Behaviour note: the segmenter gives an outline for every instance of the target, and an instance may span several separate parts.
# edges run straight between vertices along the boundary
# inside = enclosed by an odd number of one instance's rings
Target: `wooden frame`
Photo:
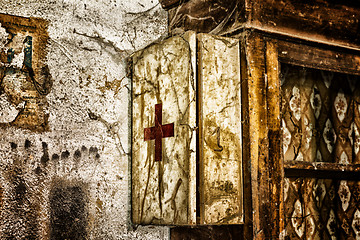
[[[244,239],[266,239],[281,238],[284,230],[283,182],[284,176],[311,175],[315,168],[324,172],[330,171],[339,178],[357,179],[359,170],[358,165],[343,166],[336,164],[300,164],[293,162],[283,162],[281,136],[282,132],[280,122],[280,87],[278,78],[280,62],[306,67],[351,74],[360,74],[360,38],[359,25],[360,1],[352,1],[316,0],[309,2],[297,0],[283,0],[275,2],[270,0],[238,0],[234,1],[224,0],[219,1],[187,0],[160,0],[165,9],[169,10],[169,30],[173,33],[189,30],[241,38],[242,42],[241,57],[242,88],[243,144],[244,192],[245,223],[244,228]]]
[[[208,0],[159,0],[163,8],[169,11],[169,30],[177,32],[180,29],[185,31],[190,30],[198,32],[204,32],[221,35],[229,34],[232,35],[245,29],[255,29],[273,34],[279,34],[290,37],[295,35],[298,39],[309,40],[314,40],[328,44],[349,47],[355,49],[360,46],[360,37],[359,26],[360,2],[358,1],[313,0],[311,2],[296,0],[281,0],[275,2],[271,0],[220,0],[216,1]]]
[[[197,0],[182,1],[178,0],[163,0],[159,2],[171,2],[166,9],[169,11],[169,30],[174,33],[179,31],[193,30],[197,32],[207,32],[241,39],[242,116],[243,120],[244,215],[243,236],[232,235],[233,238],[256,239],[281,239],[285,236],[284,216],[284,177],[299,176],[309,177],[316,171],[317,177],[326,178],[329,171],[336,179],[360,179],[360,169],[358,165],[345,165],[330,163],[301,163],[288,161],[284,162],[282,145],[281,112],[280,106],[281,94],[279,75],[280,71],[280,63],[290,64],[310,68],[356,75],[360,75],[360,42],[359,21],[360,5],[358,1],[343,1],[340,5],[338,1],[328,0],[315,0],[310,3],[297,0],[283,0],[276,2],[268,0],[205,1]],[[182,227],[171,230],[171,237],[181,236]],[[197,232],[203,232],[199,228]]]
[[[283,213],[283,170],[281,154],[281,143],[280,136],[281,132],[279,119],[280,111],[280,85],[278,79],[278,75],[279,67],[277,59],[276,42],[270,41],[258,33],[244,32],[243,39],[242,60],[243,104],[242,109],[244,118],[243,137],[244,181],[245,191],[244,203],[245,214],[244,239],[274,239],[278,238],[284,228]]]
[[[332,46],[297,40],[288,38],[282,39],[271,37],[263,32],[246,30],[235,37],[241,38],[241,63],[242,89],[243,142],[244,195],[244,225],[240,227],[244,236],[232,235],[233,238],[256,239],[281,239],[284,235],[284,194],[283,189],[285,176],[292,177],[297,176],[309,177],[317,169],[317,177],[325,178],[327,173],[334,174],[333,177],[339,179],[360,179],[360,167],[356,165],[344,165],[332,163],[303,163],[284,161],[282,151],[282,135],[280,111],[281,94],[279,74],[280,70],[280,63],[285,63],[319,69],[360,75],[360,52],[343,48],[336,48]],[[172,238],[177,239],[185,229],[176,228],[171,231]],[[227,230],[228,226],[222,226],[224,231],[239,234],[239,232]],[[199,228],[196,232],[202,232]]]
[[[284,177],[314,176],[315,171],[317,178],[328,178],[328,173],[332,173],[332,178],[359,180],[360,176],[360,169],[358,165],[346,165],[331,163],[312,163],[289,161],[284,162],[282,154],[282,132],[280,126],[281,119],[280,114],[280,85],[279,72],[280,62],[307,67],[350,74],[360,75],[360,52],[309,42],[299,42],[292,39],[281,40],[273,38],[259,32],[246,31],[238,36],[243,38],[242,58],[243,100],[244,132],[243,136],[245,189],[245,216],[244,239],[274,239],[281,238],[284,230],[284,211],[283,194]]]

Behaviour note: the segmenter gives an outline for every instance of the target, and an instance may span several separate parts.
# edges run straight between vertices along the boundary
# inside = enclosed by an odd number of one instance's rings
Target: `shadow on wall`
[[[83,163],[95,162],[99,160],[100,156],[96,147],[92,147],[88,148],[83,146],[72,153],[66,150],[59,154],[53,154],[50,160],[49,147],[46,142],[42,142],[42,156],[38,158],[34,158],[35,154],[38,150],[31,141],[26,139],[23,145],[19,145],[14,142],[9,142],[9,162],[3,162],[0,166],[0,239],[10,240],[23,239],[29,240],[42,238],[54,240],[61,239],[82,240],[88,238],[89,213],[88,210],[89,198],[88,185],[80,180],[65,180],[55,175],[57,170],[62,172],[73,171],[77,171],[79,167],[83,167]],[[73,165],[70,169],[59,167],[59,161]]]
[[[39,225],[39,215],[40,203],[37,194],[29,188],[26,182],[23,169],[16,162],[13,166],[9,166],[4,174],[11,187],[7,191],[6,201],[2,201],[5,199],[0,199],[2,205],[0,211],[3,218],[5,216],[9,219],[1,219],[2,227],[1,225],[2,239],[20,239],[22,238],[31,240],[32,239],[38,239]]]
[[[88,216],[86,208],[87,198],[87,194],[85,193],[83,184],[75,183],[69,183],[61,180],[59,181],[54,181],[55,184],[52,189],[50,193],[50,239],[55,240],[59,240],[70,239],[75,240],[86,239],[87,235],[87,222]]]

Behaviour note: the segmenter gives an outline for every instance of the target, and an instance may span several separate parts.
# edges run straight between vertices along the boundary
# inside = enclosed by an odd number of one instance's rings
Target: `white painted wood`
[[[239,41],[235,39],[217,37],[206,34],[197,34],[188,32],[181,36],[175,36],[150,46],[133,55],[132,98],[132,220],[136,224],[177,225],[212,224],[240,224],[243,218],[242,193],[241,125],[240,58]],[[162,104],[162,122],[157,125],[174,124],[174,136],[162,138],[161,161],[156,161],[156,140],[144,140],[146,135],[155,138],[149,132],[145,134],[144,129],[155,133],[155,121],[155,104]],[[196,198],[199,190],[200,197]],[[197,187],[197,180],[201,183]]]
[[[240,77],[240,55],[239,40],[235,39],[213,36],[206,34],[199,34],[198,37],[199,58],[198,62],[199,66],[199,75],[201,80],[199,84],[201,117],[200,128],[201,133],[200,136],[200,162],[202,174],[202,195],[201,199],[202,203],[203,216],[200,221],[205,224],[236,224],[242,222],[242,170],[241,137],[241,110]]]
[[[133,93],[132,144],[132,204],[133,222],[137,224],[174,224],[178,225],[195,223],[196,191],[196,145],[195,141],[196,119],[195,83],[194,79],[195,69],[195,34],[189,32],[182,36],[176,36],[152,45],[137,53],[133,57],[133,70],[132,89]],[[155,140],[144,141],[144,129],[155,126],[155,104],[162,104],[162,124],[174,123],[174,137],[162,138],[162,161],[155,162]]]

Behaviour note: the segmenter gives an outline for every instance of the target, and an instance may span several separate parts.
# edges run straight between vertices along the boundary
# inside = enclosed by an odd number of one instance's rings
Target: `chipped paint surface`
[[[202,196],[204,215],[202,221],[206,224],[236,224],[242,222],[242,176],[241,125],[240,69],[240,57],[239,40],[228,38],[222,38],[205,34],[199,34],[198,38],[199,54],[199,75],[201,80],[199,92],[201,92],[200,113],[200,146],[201,150],[200,171],[203,171]]]
[[[0,53],[0,89],[4,94],[11,106],[17,110],[16,116],[9,119],[6,118],[13,114],[9,114],[1,119],[0,123],[2,127],[14,126],[35,131],[44,131],[48,130],[48,115],[45,110],[47,104],[45,96],[50,92],[52,84],[52,80],[45,60],[46,56],[46,46],[48,42],[48,35],[47,30],[48,22],[42,19],[30,18],[23,18],[2,14],[0,17],[0,23],[3,28],[2,32],[2,47]],[[0,115],[6,115],[6,111]]]
[[[33,36],[33,46],[32,65],[36,64],[37,59],[43,59],[41,64],[47,65],[53,83],[49,93],[41,98],[45,103],[42,111],[48,115],[48,128],[44,131],[33,131],[27,127],[6,124],[0,127],[0,239],[152,239],[168,239],[168,229],[163,227],[133,227],[130,222],[128,161],[129,143],[128,145],[129,129],[128,119],[129,89],[128,80],[125,76],[125,58],[135,51],[140,49],[166,34],[167,14],[156,1],[146,0],[126,1],[118,0],[114,1],[92,0],[69,1],[33,0],[25,1],[1,1],[1,13],[27,17],[22,20],[12,20],[14,24],[34,17],[46,20],[48,39],[46,48],[38,50]],[[18,76],[13,82],[8,76],[6,87],[0,91],[0,123],[11,123],[25,104],[9,98],[10,94],[24,97],[24,92],[30,96],[37,94],[31,86],[25,91],[15,94],[19,83],[26,86]],[[0,28],[0,48],[4,50],[9,31],[2,24]],[[27,53],[22,48],[23,37],[19,35],[16,43],[19,59],[23,59]],[[14,62],[14,68],[22,64],[22,60]],[[44,54],[44,58],[38,58],[33,54]],[[37,78],[39,82],[45,79]]]
[[[151,46],[142,51],[136,53],[133,58],[133,135],[132,158],[132,188],[133,222],[144,224],[188,224],[195,223],[194,200],[196,196],[194,186],[196,146],[194,141],[195,137],[196,118],[194,114],[196,108],[193,57],[195,45],[195,33],[189,33],[185,35],[173,37],[162,42]],[[145,141],[144,129],[148,129],[156,125],[156,104],[162,105],[162,124],[174,124],[174,136],[162,139],[162,148],[157,149],[156,139]],[[156,156],[160,156],[162,160],[157,162]]]

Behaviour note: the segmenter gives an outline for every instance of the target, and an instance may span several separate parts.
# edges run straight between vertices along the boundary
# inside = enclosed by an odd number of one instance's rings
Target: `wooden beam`
[[[346,172],[350,172],[350,171],[359,173],[360,175],[360,164],[344,164],[325,162],[313,162],[293,161],[285,161],[283,166],[287,169],[310,170],[326,170],[331,171]]]
[[[252,165],[250,159],[250,153],[251,155],[250,146],[250,142],[249,111],[250,105],[249,107],[248,84],[248,64],[246,50],[247,52],[246,43],[246,37],[242,36],[240,55],[241,81],[242,112],[243,132],[243,152],[242,150],[244,185],[244,221],[244,239],[253,239],[253,222],[252,189],[251,172]]]
[[[326,0],[315,0],[311,1],[291,0],[281,0],[277,1],[269,0],[246,0],[251,7],[251,15],[247,22],[250,27],[263,30],[267,32],[280,33],[290,36],[296,37],[300,39],[312,39],[320,42],[337,43],[348,46],[360,48],[360,38],[359,23],[360,10],[359,3],[355,4],[343,3],[338,1]]]
[[[260,35],[247,32],[245,37],[244,48],[245,65],[242,66],[242,71],[243,81],[245,85],[243,93],[243,114],[246,119],[243,134],[244,167],[245,185],[249,184],[249,186],[245,186],[244,191],[247,196],[245,196],[245,210],[251,205],[250,212],[245,212],[245,239],[271,239],[272,222],[271,217],[270,208],[268,158],[269,160],[269,145],[267,119],[266,83],[265,60],[265,41]],[[247,229],[252,225],[252,233]],[[251,204],[248,204],[250,200],[248,194],[251,196]],[[250,191],[245,191],[247,190],[250,186]]]
[[[313,0],[310,2],[298,0],[281,0],[277,1],[269,0],[191,0],[187,1],[175,0],[160,0],[162,6],[169,11],[169,30],[171,31],[180,29],[184,31],[191,30],[198,32],[203,32],[221,35],[233,36],[246,29],[255,29],[272,34],[279,34],[305,40],[347,47],[355,49],[360,49],[360,33],[359,29],[360,19],[360,2],[348,0],[344,1],[330,0]]]
[[[160,3],[162,7],[166,10],[170,9],[171,8],[175,7],[182,4],[183,3],[189,1],[187,0],[159,0]]]
[[[285,176],[288,178],[306,178],[327,179],[348,180],[359,181],[360,179],[360,173],[358,172],[345,171],[343,172],[339,171],[323,170],[317,170],[297,169],[285,169]]]
[[[243,240],[244,238],[242,237],[243,225],[226,225],[222,226],[208,226],[186,227],[175,227],[170,229],[170,240],[182,240],[186,239],[199,240],[218,239],[235,240]]]
[[[241,57],[242,80],[243,112],[244,119],[243,132],[244,204],[245,215],[244,236],[245,239],[279,239],[283,233],[284,227],[283,182],[284,173],[283,168],[282,155],[280,115],[280,91],[279,66],[276,42],[266,38],[257,33],[247,31],[245,33]]]
[[[314,68],[330,71],[340,72],[350,74],[360,75],[360,54],[351,53],[338,50],[334,50],[324,49],[304,44],[282,41],[278,41],[278,50],[279,58],[281,62],[305,67]]]

